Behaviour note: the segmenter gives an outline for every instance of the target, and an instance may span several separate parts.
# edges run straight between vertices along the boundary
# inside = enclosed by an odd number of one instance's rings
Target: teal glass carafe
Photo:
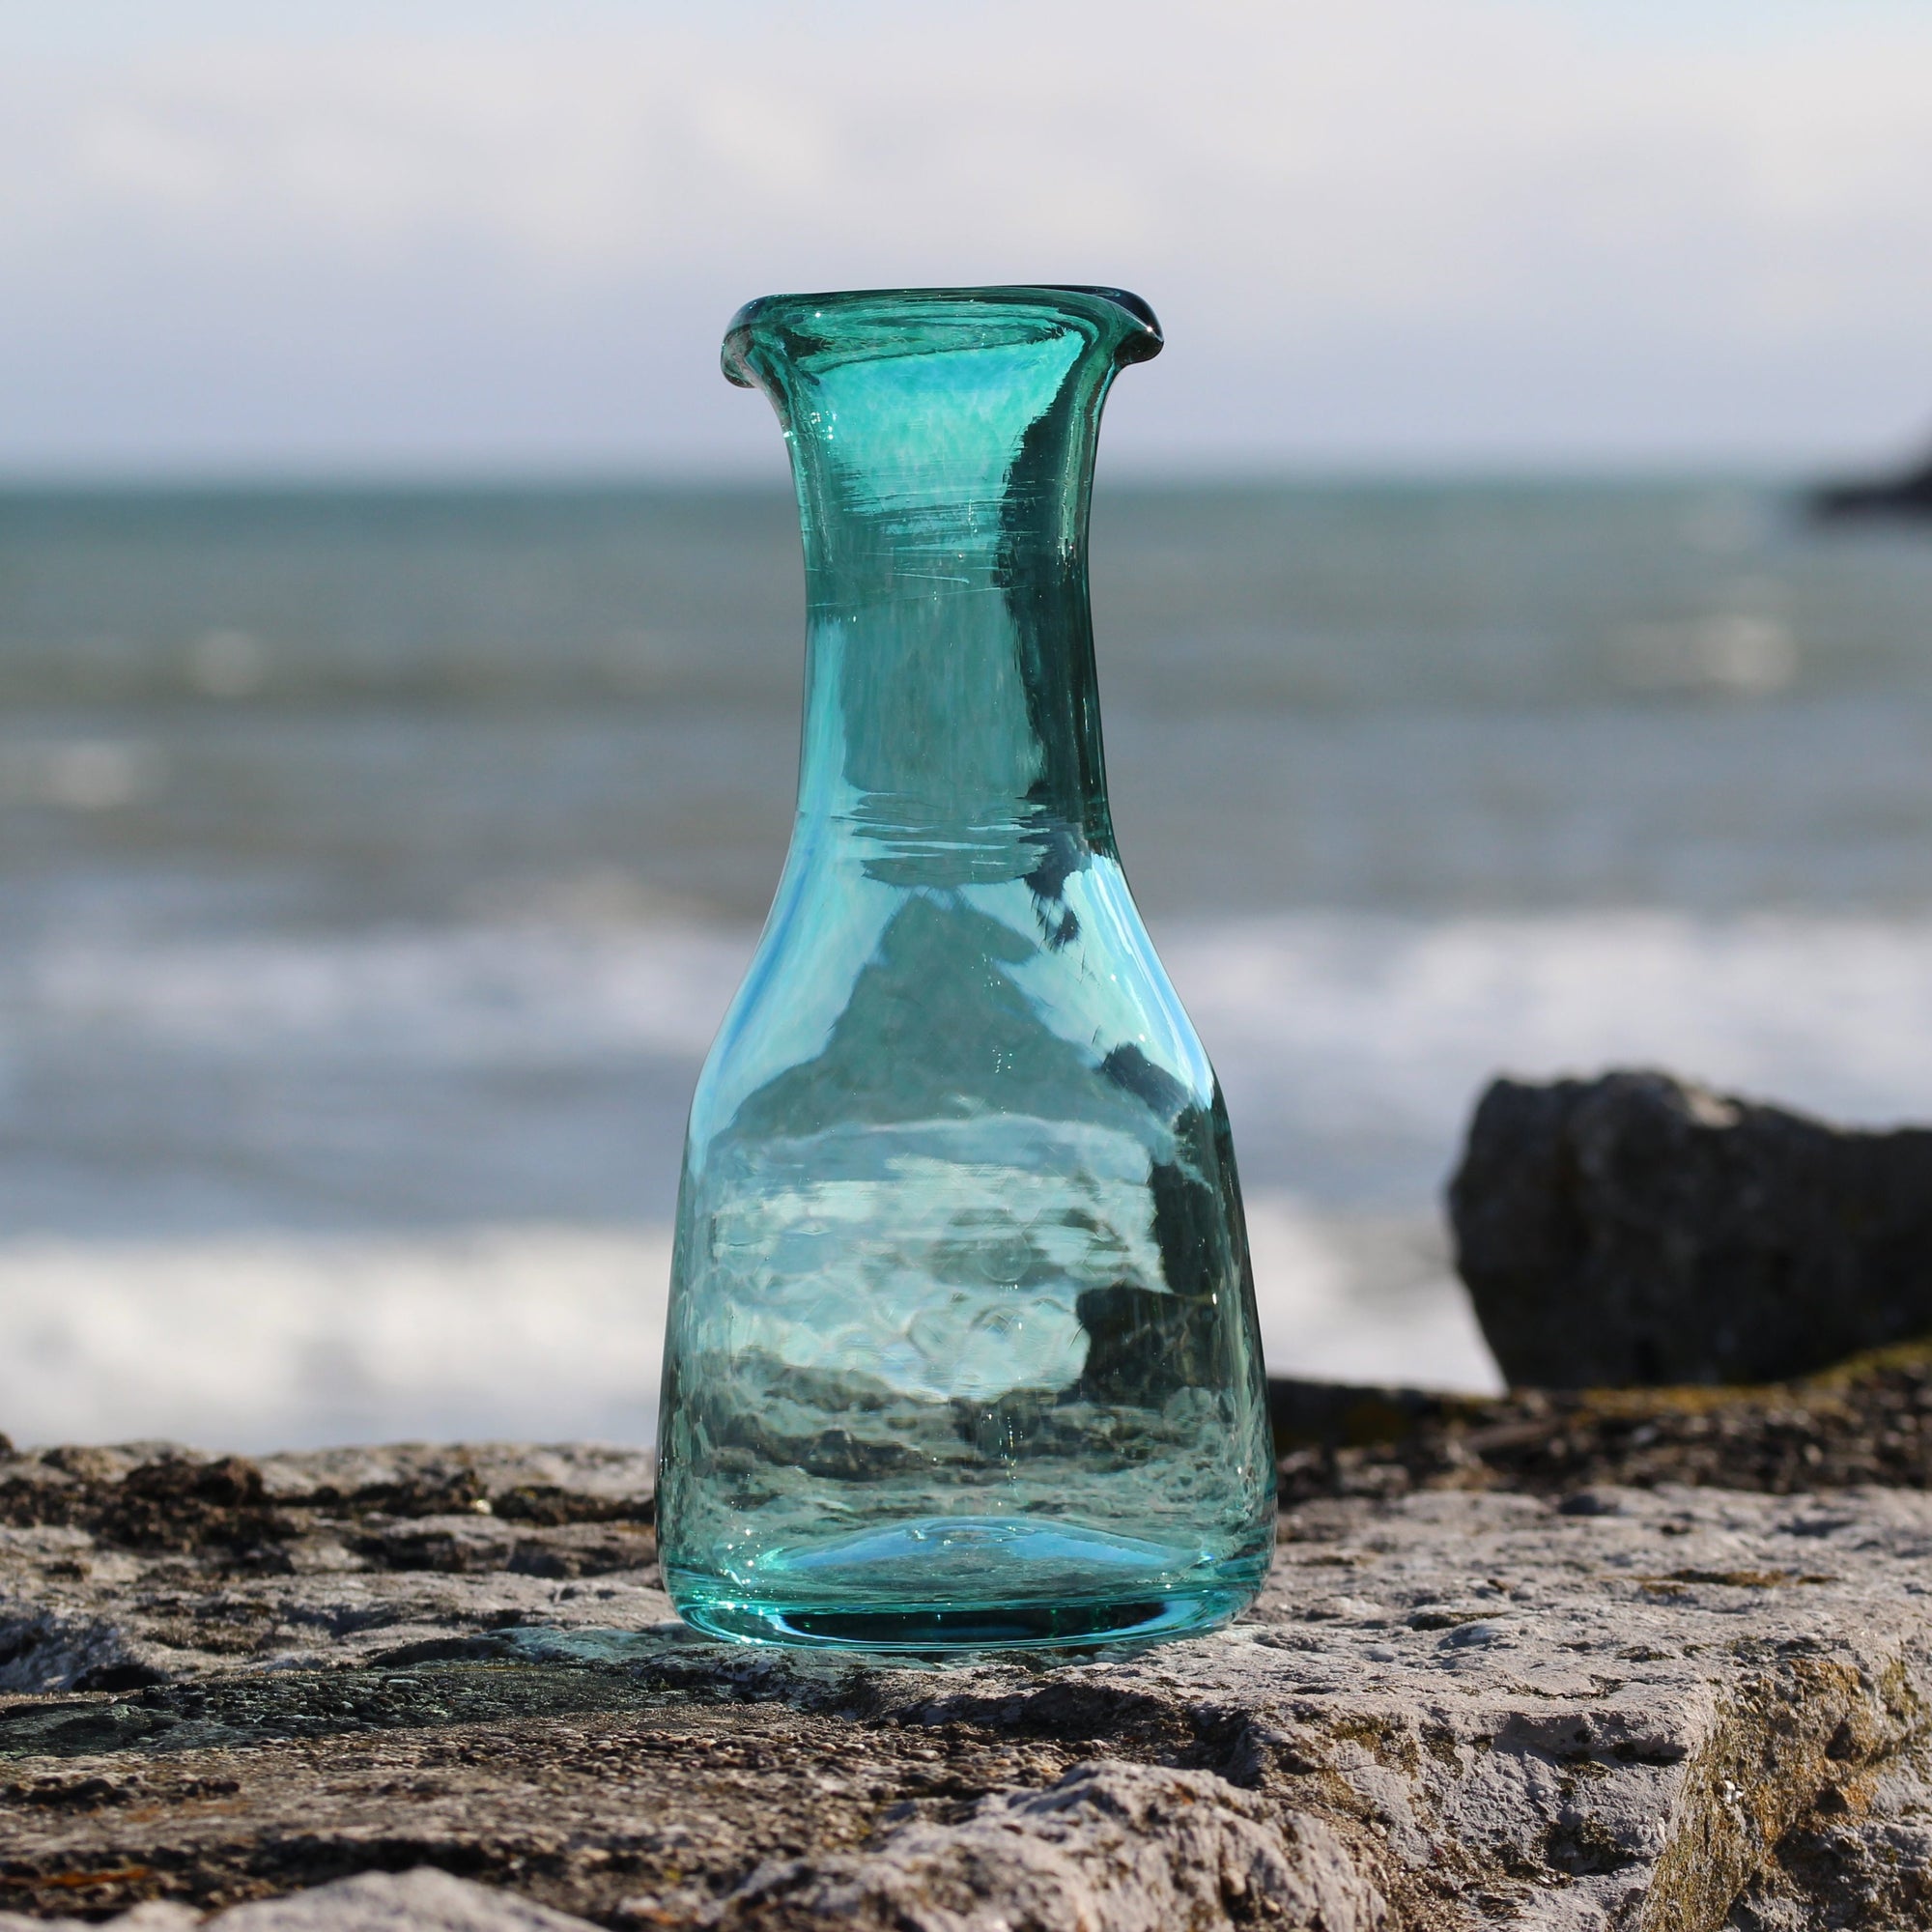
[[[1251,1272],[1229,1127],[1215,1076],[1146,934],[1116,852],[1102,760],[1087,580],[1088,511],[1097,421],[1116,372],[1160,350],[1156,320],[1137,298],[1104,288],[1016,287],[770,297],[741,310],[724,343],[724,373],[775,404],[791,455],[804,539],[809,657],[797,813],[789,854],[760,945],[701,1074],[689,1120],[660,1413],[659,1524],[666,1586],[684,1619],[724,1638],[901,1651],[1070,1645],[1179,1635],[1225,1621],[1257,1594],[1272,1553],[1274,1476]]]

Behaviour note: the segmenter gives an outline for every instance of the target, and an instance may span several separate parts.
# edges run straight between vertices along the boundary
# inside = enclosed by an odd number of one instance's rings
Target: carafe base
[[[1265,1548],[1216,1561],[1206,1554],[1045,1519],[925,1518],[763,1553],[736,1579],[667,1567],[667,1585],[680,1616],[705,1634],[731,1641],[917,1654],[1015,1649],[1037,1650],[1152,1643],[1204,1633],[1228,1621],[1256,1597],[1267,1564]]]

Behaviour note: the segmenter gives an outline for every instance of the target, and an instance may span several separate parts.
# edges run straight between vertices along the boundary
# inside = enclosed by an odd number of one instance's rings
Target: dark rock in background
[[[1537,1086],[1498,1079],[1481,1098],[1449,1196],[1459,1265],[1486,1337],[1511,1383],[1564,1388],[1768,1381],[1816,1371],[1861,1351],[1932,1331],[1932,1129],[1860,1132],[1709,1092],[1656,1071]]]
[[[1826,485],[1814,491],[1808,500],[1812,516],[1822,522],[1861,518],[1910,518],[1932,519],[1932,460],[1914,469],[1891,477]]]

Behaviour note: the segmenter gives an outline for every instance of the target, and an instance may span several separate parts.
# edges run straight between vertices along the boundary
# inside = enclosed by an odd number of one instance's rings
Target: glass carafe
[[[765,298],[738,313],[724,344],[725,374],[772,399],[790,449],[805,545],[809,660],[797,811],[789,854],[758,950],[704,1067],[692,1107],[679,1208],[661,1416],[660,1529],[667,1589],[688,1622],[722,1637],[902,1651],[1142,1640],[1212,1627],[1255,1596],[1273,1548],[1274,1477],[1251,1273],[1229,1128],[1215,1076],[1147,937],[1117,856],[1103,769],[1087,583],[1087,536],[1095,431],[1112,378],[1162,346],[1154,317],[1137,298],[1102,288],[1011,287]]]

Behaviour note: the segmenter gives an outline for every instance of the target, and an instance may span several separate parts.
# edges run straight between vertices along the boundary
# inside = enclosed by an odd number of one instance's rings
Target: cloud
[[[769,287],[1023,278],[1125,280],[1162,308],[1176,352],[1120,416],[1130,448],[1278,457],[1777,449],[1902,428],[1932,397],[1921,347],[1932,321],[1932,20],[1898,8],[1823,10],[1776,33],[1639,31],[1598,11],[1498,0],[1096,6],[988,0],[953,8],[736,9],[706,24],[592,11],[579,27],[228,37],[8,62],[1,83],[0,345],[25,401],[0,431],[0,460],[652,459],[752,448],[742,408],[711,386],[716,334],[737,298]]]

